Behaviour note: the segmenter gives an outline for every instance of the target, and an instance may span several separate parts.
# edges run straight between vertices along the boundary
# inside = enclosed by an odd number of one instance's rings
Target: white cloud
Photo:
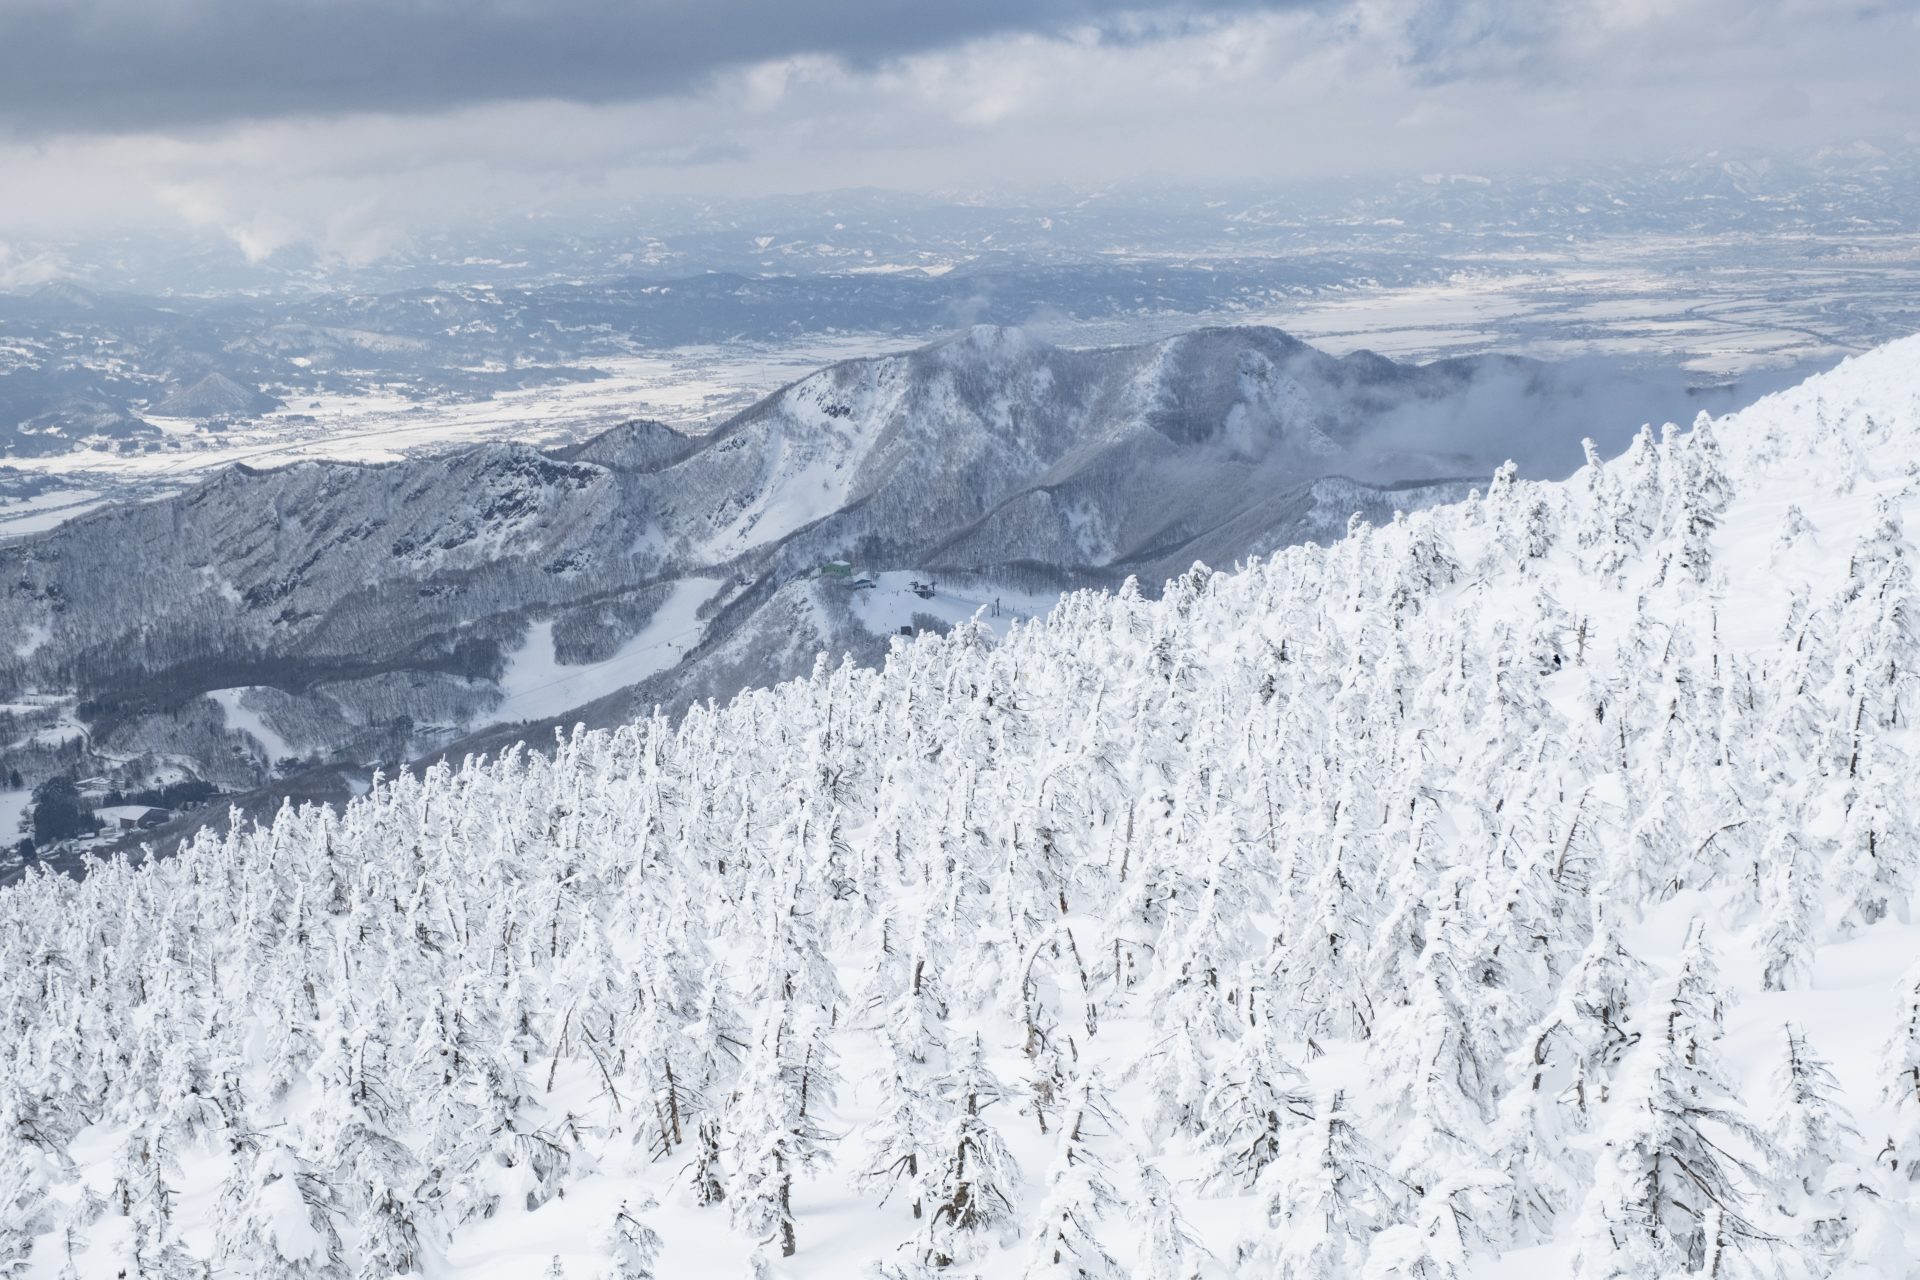
[[[1815,0],[1585,0],[1542,7],[1531,0],[1355,0],[1336,8],[1253,11],[1119,32],[1111,26],[997,36],[862,66],[810,53],[727,70],[688,91],[641,101],[596,103],[543,100],[485,103],[425,114],[330,114],[142,134],[80,134],[0,145],[8,199],[0,204],[0,231],[85,230],[132,222],[218,226],[254,254],[299,242],[352,259],[380,253],[410,226],[447,222],[469,212],[520,213],[674,193],[740,194],[871,186],[937,190],[1154,178],[1211,182],[1265,182],[1357,172],[1483,169],[1669,154],[1720,146],[1796,149],[1912,133],[1920,103],[1910,68],[1920,64],[1920,33],[1905,11]]]
[[[5,241],[0,241],[0,289],[26,289],[69,275],[65,262],[57,253],[17,249]]]

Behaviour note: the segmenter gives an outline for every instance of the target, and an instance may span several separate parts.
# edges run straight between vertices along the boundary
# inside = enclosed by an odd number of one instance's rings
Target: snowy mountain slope
[[[28,653],[0,646],[0,697],[57,693],[88,728],[76,755],[31,737],[40,723],[0,724],[0,766],[34,782],[53,774],[101,775],[131,788],[183,769],[229,789],[257,787],[293,770],[416,759],[502,725],[568,715],[611,724],[656,701],[672,706],[803,673],[821,648],[877,660],[886,640],[813,577],[827,560],[965,581],[983,595],[1116,584],[1133,572],[1154,583],[1199,557],[1218,563],[1339,532],[1355,510],[1377,519],[1465,493],[1458,483],[1402,486],[1495,463],[1451,448],[1453,429],[1488,409],[1489,387],[1540,413],[1572,393],[1548,366],[1494,359],[1406,367],[1373,357],[1334,359],[1271,329],[1209,330],[1145,346],[1075,352],[984,326],[914,353],[843,362],[796,382],[707,437],[689,438],[656,423],[633,423],[553,453],[499,443],[385,466],[306,462],[269,472],[237,468],[177,498],[103,511],[0,550],[0,634],[41,635]],[[602,665],[643,631],[677,582],[722,582],[702,600],[699,638],[625,699],[583,675],[552,685],[594,693],[566,706],[515,698],[500,682],[539,624],[551,624],[558,666]],[[258,686],[276,747],[203,701],[207,692]]]
[[[244,387],[225,375],[216,371],[207,374],[189,386],[182,387],[153,406],[151,412],[157,416],[201,419],[255,416],[277,407],[282,402],[269,395]]]
[[[1920,1252],[1920,928],[1916,928],[1914,525],[1920,506],[1920,338],[1886,347],[1732,418],[1655,438],[1557,485],[1496,476],[1487,493],[1224,573],[1183,573],[1158,600],[1080,591],[999,642],[972,625],[896,644],[882,669],[821,664],[810,678],[560,745],[398,779],[340,812],[288,810],[266,828],[206,838],[174,860],[13,886],[0,908],[0,1257],[25,1276],[192,1275],[205,1261],[258,1276],[1272,1276],[1311,1280],[1437,1277],[1903,1276]]]
[[[983,327],[909,355],[848,363],[797,385],[735,421],[726,436],[778,430],[786,440],[801,436],[811,421],[833,438],[843,420],[868,444],[846,484],[848,503],[828,527],[835,538],[891,538],[938,510],[943,528],[961,527],[962,540],[942,550],[946,564],[994,563],[1037,537],[1101,568],[1144,571],[1155,581],[1201,555],[1229,560],[1246,548],[1209,545],[1209,534],[1242,514],[1266,515],[1273,493],[1340,470],[1373,482],[1455,475],[1472,460],[1454,453],[1439,413],[1419,448],[1409,448],[1409,433],[1388,437],[1381,427],[1427,405],[1458,404],[1477,380],[1519,369],[1535,380],[1538,407],[1551,405],[1557,390],[1549,366],[1493,359],[1405,367],[1366,354],[1337,360],[1272,329],[1204,330],[1144,346],[1076,351],[1048,346],[1017,330]],[[815,446],[800,451],[811,465],[839,468]]]

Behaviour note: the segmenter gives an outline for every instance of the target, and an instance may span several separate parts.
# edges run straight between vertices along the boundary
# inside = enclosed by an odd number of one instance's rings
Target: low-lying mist
[[[1378,470],[1363,478],[1383,480],[1445,475],[1475,475],[1510,458],[1529,479],[1561,479],[1583,463],[1582,439],[1592,438],[1604,457],[1620,452],[1644,423],[1657,430],[1668,421],[1687,427],[1702,410],[1716,416],[1737,410],[1770,393],[1795,384],[1835,363],[1831,360],[1809,360],[1724,381],[1706,382],[1699,373],[1677,367],[1650,366],[1642,359],[1585,357],[1562,362],[1484,361],[1464,373],[1460,391],[1440,398],[1406,401],[1384,412],[1364,436],[1378,456]]]

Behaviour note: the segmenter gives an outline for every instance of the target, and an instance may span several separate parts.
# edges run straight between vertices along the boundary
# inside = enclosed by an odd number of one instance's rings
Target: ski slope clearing
[[[634,685],[677,664],[698,642],[706,626],[696,615],[725,585],[721,579],[693,578],[679,580],[646,625],[607,659],[587,664],[562,664],[556,656],[551,619],[534,623],[524,645],[512,655],[500,682],[503,698],[487,719],[495,723],[547,719]]]
[[[1196,566],[1151,601],[1134,588],[1069,594],[1042,620],[896,640],[881,670],[819,662],[811,678],[503,758],[398,777],[339,811],[286,809],[269,826],[203,838],[174,860],[29,879],[0,895],[0,1262],[27,1277],[162,1275],[521,1277],[1277,1277],[1287,1280],[1908,1276],[1920,1248],[1920,984],[1913,720],[1919,708],[1920,339],[1887,346],[1728,419],[1640,436],[1623,456],[1551,485],[1496,474],[1484,493],[1218,574]]]
[[[926,571],[887,571],[873,576],[874,587],[859,589],[854,595],[854,614],[864,628],[876,635],[897,634],[902,627],[918,627],[930,618],[944,625],[975,621],[997,636],[1005,636],[1013,623],[1045,614],[1059,598],[1055,595],[1017,591],[997,586],[937,581],[937,575]],[[929,584],[932,594],[924,597],[913,589],[915,583]]]
[[[299,755],[282,735],[272,727],[258,710],[246,704],[246,695],[254,688],[250,686],[210,691],[207,696],[220,706],[228,726],[246,734],[259,744],[270,762],[276,762],[284,758]]]
[[[26,835],[26,818],[32,803],[32,794],[28,789],[15,790],[0,790],[0,846],[9,846]]]

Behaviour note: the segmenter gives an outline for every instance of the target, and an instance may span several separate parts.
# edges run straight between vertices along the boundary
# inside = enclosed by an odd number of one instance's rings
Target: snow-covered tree
[[[265,1280],[342,1280],[351,1273],[341,1255],[342,1244],[335,1217],[334,1192],[293,1150],[269,1136],[246,1143],[236,1159],[234,1172],[223,1188],[215,1226],[216,1247],[221,1258]]]
[[[948,1117],[937,1145],[940,1161],[931,1180],[928,1215],[923,1221],[921,1256],[943,1267],[971,1255],[984,1236],[1012,1220],[1019,1170],[1002,1137],[983,1113],[1002,1093],[986,1064],[982,1046],[977,1038],[944,1083],[943,1101]]]
[[[1782,990],[1803,984],[1809,976],[1822,905],[1819,865],[1804,839],[1788,831],[1769,844],[1761,862],[1768,868],[1763,894],[1764,917],[1760,939],[1763,958],[1762,984],[1766,990]]]
[[[1396,1218],[1408,1194],[1386,1169],[1359,1128],[1340,1091],[1320,1096],[1309,1120],[1289,1131],[1283,1153],[1263,1174],[1261,1184],[1269,1232],[1250,1252],[1282,1280],[1320,1280],[1355,1273],[1369,1249],[1373,1235]]]
[[[734,1159],[728,1206],[736,1223],[756,1238],[777,1239],[783,1256],[790,1256],[797,1250],[797,1230],[791,1197],[795,1179],[825,1162],[831,1136],[819,1119],[833,1098],[835,1065],[820,1028],[809,1020],[798,1025],[790,1005],[776,1005],[743,1071],[726,1125]]]
[[[1271,1021],[1246,1029],[1239,1038],[1231,1059],[1220,1068],[1218,1083],[1204,1104],[1203,1142],[1210,1155],[1209,1182],[1223,1188],[1251,1191],[1268,1165],[1280,1154],[1284,1130],[1302,1121],[1311,1105],[1299,1072],[1283,1059]]]
[[[1891,1170],[1910,1181],[1920,1182],[1920,963],[1903,974],[1898,987],[1898,1016],[1883,1052],[1883,1096],[1892,1108],[1894,1126],[1881,1157]]]
[[[1150,1162],[1136,1155],[1134,1174],[1137,1190],[1129,1205],[1129,1217],[1142,1225],[1141,1252],[1134,1261],[1137,1280],[1193,1280],[1207,1252],[1181,1211],[1172,1183]]]
[[[1649,1017],[1646,1036],[1630,1061],[1609,1121],[1602,1131],[1596,1178],[1581,1214],[1576,1270],[1580,1276],[1612,1280],[1698,1270],[1714,1259],[1722,1269],[1765,1251],[1765,1231],[1750,1216],[1758,1169],[1735,1152],[1769,1150],[1765,1135],[1749,1118],[1718,1059],[1722,1012],[1717,969],[1701,925],[1692,929],[1677,972]]]
[[[1113,1123],[1097,1079],[1085,1076],[1075,1082],[1061,1116],[1055,1156],[1046,1176],[1046,1186],[1029,1233],[1024,1274],[1032,1280],[1118,1280],[1129,1273],[1108,1249],[1103,1219],[1116,1215],[1122,1204],[1107,1167],[1093,1147],[1096,1131]]]
[[[1851,1206],[1846,1172],[1861,1141],[1838,1095],[1840,1090],[1828,1064],[1811,1051],[1804,1034],[1790,1026],[1783,1029],[1782,1049],[1772,1080],[1774,1103],[1766,1130],[1772,1146],[1775,1189],[1779,1212],[1791,1221],[1811,1257],[1830,1258],[1841,1250],[1850,1230],[1848,1219]]]
[[[628,1201],[623,1203],[616,1212],[607,1234],[606,1246],[611,1265],[605,1280],[653,1280],[656,1274],[655,1268],[662,1246],[660,1236],[639,1216],[652,1207],[651,1202]]]

